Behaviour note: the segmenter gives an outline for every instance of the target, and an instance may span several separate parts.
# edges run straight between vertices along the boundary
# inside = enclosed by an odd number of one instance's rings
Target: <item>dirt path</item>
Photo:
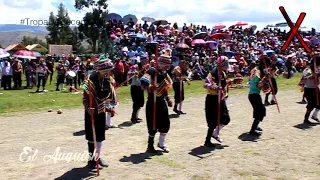
[[[249,130],[252,122],[252,109],[246,94],[232,95],[228,102],[232,122],[223,130],[221,135],[225,143],[213,150],[202,147],[207,130],[204,115],[204,96],[196,98],[187,98],[184,108],[188,114],[181,117],[171,119],[171,129],[167,139],[167,144],[172,151],[168,154],[150,157],[144,153],[147,145],[147,131],[145,122],[131,126],[128,121],[131,114],[131,105],[121,105],[118,109],[119,114],[113,120],[113,124],[121,124],[121,129],[112,129],[107,132],[106,140],[103,144],[103,157],[110,163],[110,167],[101,171],[101,175],[98,179],[110,179],[114,180],[123,179],[137,180],[156,179],[192,179],[196,180],[219,179],[291,179],[320,179],[320,124],[306,129],[301,129],[294,127],[302,122],[305,110],[305,105],[295,103],[301,100],[301,93],[294,91],[279,92],[278,99],[280,103],[281,114],[277,113],[276,106],[267,107],[267,117],[261,126],[264,130],[264,134],[256,142],[240,140],[239,136],[246,138],[243,134]],[[53,162],[44,162],[43,157],[54,153],[57,147],[61,147],[60,152],[87,152],[87,146],[83,134],[83,110],[69,110],[60,115],[53,113],[40,113],[15,117],[9,117],[1,118],[0,125],[2,135],[0,146],[2,154],[1,158],[0,179],[41,179],[45,180],[58,178],[63,179],[74,179],[89,178],[92,174],[88,173],[85,161],[72,161],[68,163],[63,161]],[[20,162],[19,157],[25,145],[40,150],[34,162]],[[25,160],[27,155],[22,156]]]

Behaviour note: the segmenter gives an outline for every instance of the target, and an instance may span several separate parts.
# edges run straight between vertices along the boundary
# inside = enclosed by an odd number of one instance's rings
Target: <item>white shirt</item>
[[[8,66],[4,66],[2,69],[2,75],[8,76],[12,76],[13,75],[13,71],[10,65]]]

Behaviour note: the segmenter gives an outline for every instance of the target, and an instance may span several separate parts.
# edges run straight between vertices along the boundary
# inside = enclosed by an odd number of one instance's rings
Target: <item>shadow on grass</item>
[[[245,141],[258,142],[258,141],[260,138],[260,136],[252,135],[247,132],[245,133],[243,133],[237,138],[243,141]]]
[[[298,124],[294,126],[293,127],[303,130],[311,129],[313,127],[317,125],[320,125],[320,123],[316,123],[308,124],[307,124],[302,123]]]
[[[299,101],[300,102],[295,102],[298,104],[307,104],[307,102]]]
[[[74,168],[60,176],[60,177],[55,178],[55,180],[75,180],[90,179],[95,178],[97,175],[98,174],[88,167],[86,165],[85,167],[79,168]]]
[[[201,159],[206,158],[213,155],[212,152],[216,150],[217,149],[224,149],[226,147],[230,147],[226,145],[217,144],[213,144],[216,145],[212,148],[211,148],[204,146],[200,146],[195,148],[191,150],[188,154],[199,158]],[[210,154],[206,156],[205,156],[206,154]]]
[[[79,130],[81,131],[74,132],[73,135],[74,136],[81,136],[85,135],[85,130]]]
[[[162,151],[156,151],[158,152],[154,154],[146,152],[142,153],[134,154],[129,155],[131,156],[122,156],[124,157],[119,160],[121,162],[130,162],[134,164],[139,164],[145,162],[146,162],[147,159],[151,159],[151,157],[156,156],[158,156],[163,155]]]

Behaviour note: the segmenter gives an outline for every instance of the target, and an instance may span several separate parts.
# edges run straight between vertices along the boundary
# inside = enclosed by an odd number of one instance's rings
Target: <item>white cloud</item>
[[[221,22],[230,25],[240,20],[247,21],[252,24],[254,24],[261,28],[267,24],[285,22],[279,10],[279,6],[283,5],[294,23],[302,10],[307,13],[303,26],[314,27],[320,30],[320,21],[318,21],[318,3],[314,0],[307,0],[303,1],[299,0],[241,0],[225,0],[221,1],[205,0],[120,0],[109,0],[109,12],[113,12],[118,13],[123,16],[127,14],[136,14],[139,20],[143,16],[153,17],[157,19],[165,19],[171,22],[178,22],[180,26],[185,22],[189,23],[204,24],[210,27],[216,23]],[[58,8],[51,4],[61,2],[58,0],[0,0],[0,16],[1,14],[0,24],[20,24],[21,18],[28,18],[38,20],[47,20],[48,16],[51,11],[56,12]],[[73,8],[69,10],[70,18],[74,20],[81,20],[85,11],[77,12]],[[66,2],[72,5],[75,0],[67,0]]]

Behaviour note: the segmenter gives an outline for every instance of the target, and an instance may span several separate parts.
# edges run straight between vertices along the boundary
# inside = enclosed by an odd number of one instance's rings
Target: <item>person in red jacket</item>
[[[127,80],[127,75],[130,69],[130,66],[127,61],[124,60],[126,59],[122,60],[124,68],[124,72],[122,82]],[[125,85],[123,86],[127,86],[127,82],[123,84]]]
[[[117,85],[117,86],[123,81],[124,71],[124,66],[122,61],[118,58],[116,58],[116,61],[114,66],[115,68],[115,75],[114,75]]]

